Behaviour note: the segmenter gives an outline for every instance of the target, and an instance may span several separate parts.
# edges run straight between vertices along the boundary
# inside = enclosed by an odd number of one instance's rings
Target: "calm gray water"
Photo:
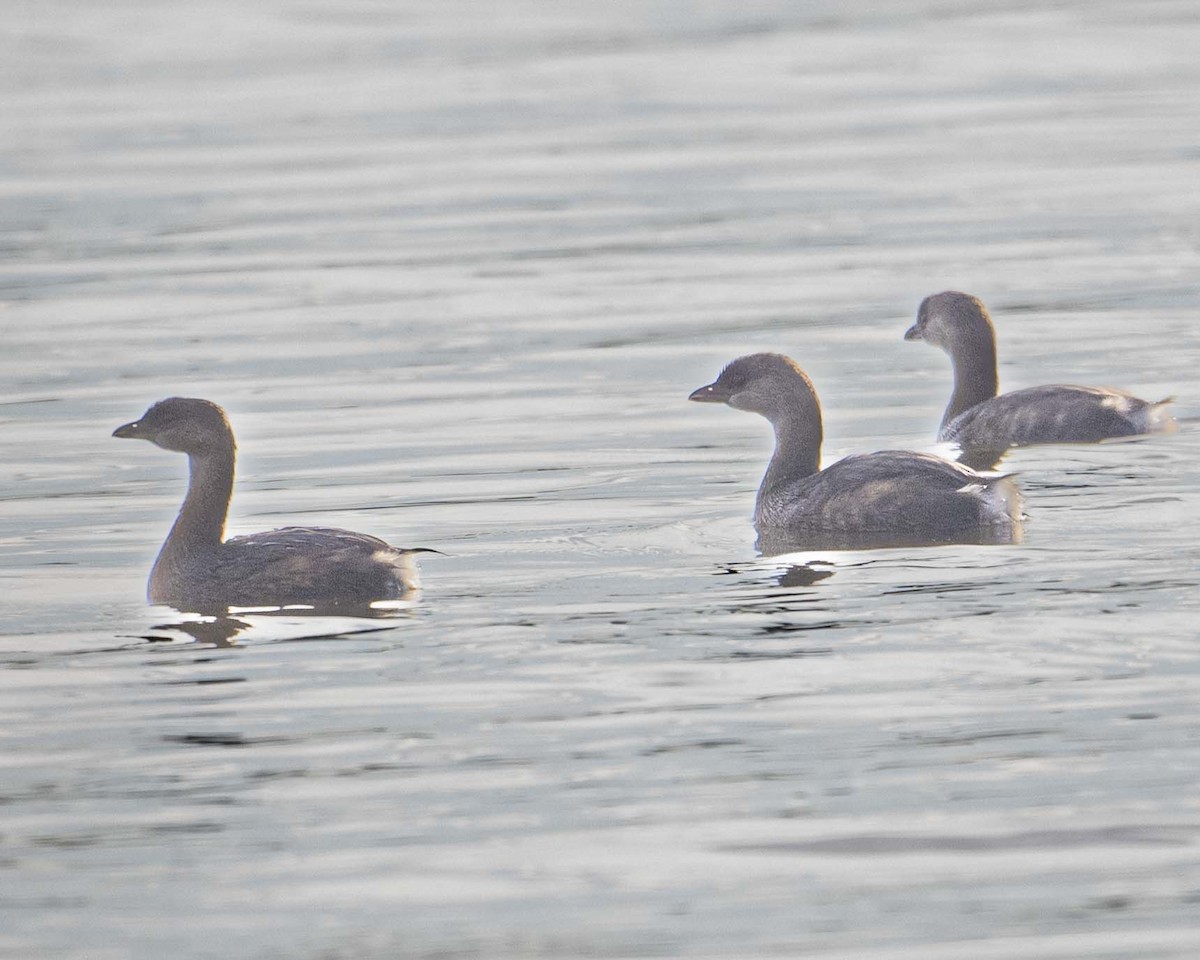
[[[1200,433],[1196,370],[1200,360],[1200,12],[1191,0],[1133,3],[588,0],[201,3],[11,3],[0,21],[0,854],[0,957],[66,960],[651,957],[802,957],[895,960],[1159,960],[1200,956]],[[1179,434],[1125,444],[1022,450],[1011,457],[1030,513],[1024,544],[757,559],[748,517],[771,440],[761,419],[684,400],[737,354],[766,348],[792,353],[811,374],[826,406],[826,458],[886,447],[929,448],[950,383],[943,355],[900,339],[923,295],[952,287],[984,297],[1000,326],[1002,384],[1107,383],[1178,400]],[[241,448],[232,533],[298,522],[344,526],[448,553],[426,560],[422,602],[385,622],[257,617],[224,647],[143,601],[145,575],[183,493],[183,459],[108,434],[170,394],[211,397],[229,409]]]

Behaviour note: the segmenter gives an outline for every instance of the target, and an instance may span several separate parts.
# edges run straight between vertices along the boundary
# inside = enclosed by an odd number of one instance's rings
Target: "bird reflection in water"
[[[984,472],[996,470],[1008,452],[1010,448],[993,446],[960,444],[955,460],[977,471]]]
[[[798,526],[784,528],[759,526],[756,547],[764,558],[818,550],[845,551],[884,549],[902,549],[954,545],[1009,545],[1020,543],[1023,538],[1023,528],[1019,521],[1010,526],[983,526],[967,531],[960,531],[951,536],[920,536],[907,531],[809,529]]]
[[[740,583],[728,606],[729,611],[761,618],[753,632],[754,641],[749,646],[734,640],[713,654],[714,659],[734,661],[790,659],[827,656],[833,652],[829,643],[818,640],[826,629],[843,625],[829,608],[829,595],[821,585],[833,576],[837,568],[830,560],[794,557],[776,562],[761,560],[750,564],[724,566],[725,574],[738,576]]]
[[[782,565],[758,563],[744,565],[736,564],[722,565],[722,575],[730,575],[742,577],[749,573],[768,573],[774,585],[770,589],[774,592],[774,586],[785,588],[804,588],[812,586],[833,576],[837,568],[828,560],[801,560],[797,558],[794,562],[788,562]],[[756,578],[753,583],[761,584],[762,580]]]
[[[787,588],[796,587],[807,587],[832,576],[835,571],[830,568],[817,567],[807,564],[794,564],[789,566],[776,578],[779,586]]]
[[[344,606],[328,609],[303,607],[263,608],[229,608],[218,612],[200,613],[180,611],[178,619],[157,624],[142,638],[157,643],[185,641],[216,648],[238,647],[239,639],[274,640],[303,640],[330,639],[390,629],[409,619],[408,609],[414,604],[389,604],[349,608]]]

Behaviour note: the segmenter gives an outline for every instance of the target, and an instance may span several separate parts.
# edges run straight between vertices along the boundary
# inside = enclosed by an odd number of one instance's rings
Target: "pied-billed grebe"
[[[222,407],[203,399],[173,397],[154,404],[138,420],[116,428],[113,437],[145,439],[165,449],[188,454],[190,474],[186,498],[153,566],[148,583],[148,600],[191,611],[206,612],[231,606],[306,606],[318,608],[365,607],[374,601],[396,599],[420,587],[413,554],[430,550],[397,548],[376,537],[335,528],[289,527],[224,540],[224,529],[233,486],[236,447],[232,430]]]
[[[1008,543],[1021,539],[1020,496],[1008,478],[982,475],[963,465],[931,455],[907,451],[887,451],[849,456],[820,471],[819,465],[823,431],[820,404],[809,378],[793,359],[772,352],[744,356],[730,363],[713,383],[693,391],[690,401],[722,403],[762,415],[774,426],[776,447],[758,492],[754,520],[763,553],[806,548],[858,548],[949,543]]]
[[[948,291],[926,297],[920,305],[915,324],[903,335],[905,340],[924,340],[949,354],[954,374],[954,389],[940,426],[938,439],[956,443],[965,450],[995,451],[997,456],[1009,447],[1049,443],[1096,442],[1106,439],[1173,430],[1175,422],[1165,407],[1172,399],[1149,402],[1112,388],[1061,385],[1038,386],[998,395],[995,331],[988,310],[978,298],[960,292]]]

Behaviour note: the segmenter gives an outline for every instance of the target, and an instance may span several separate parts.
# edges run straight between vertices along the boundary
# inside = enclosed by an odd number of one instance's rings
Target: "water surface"
[[[0,28],[0,603],[0,956],[63,958],[605,957],[1192,958],[1200,947],[1198,545],[1197,126],[1199,16],[1192,4],[853,3],[442,3],[88,5],[64,0],[15,9]],[[1001,384],[1108,383],[1154,398],[1178,394],[1179,435],[1131,443],[1023,450],[1011,455],[1030,513],[1024,544],[756,557],[749,514],[771,440],[763,420],[684,399],[739,353],[789,352],[810,372],[826,408],[826,458],[892,446],[929,449],[950,385],[944,356],[901,339],[922,296],[949,287],[983,296],[1000,328]],[[229,409],[241,448],[231,533],[296,523],[340,525],[448,553],[424,561],[424,598],[391,622],[252,617],[236,638],[204,636],[143,601],[145,576],[182,495],[182,459],[108,434],[170,394],[207,396]]]

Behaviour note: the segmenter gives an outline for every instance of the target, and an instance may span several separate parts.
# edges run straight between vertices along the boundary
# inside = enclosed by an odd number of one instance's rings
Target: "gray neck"
[[[761,515],[764,505],[790,483],[816,473],[819,469],[821,447],[823,436],[820,409],[815,397],[809,396],[786,415],[772,422],[775,431],[776,447],[758,492],[756,512]]]
[[[995,339],[990,328],[986,327],[982,330],[971,332],[949,352],[954,374],[954,390],[941,424],[942,430],[960,414],[981,402],[995,397],[998,392],[998,382]]]
[[[231,497],[234,474],[234,452],[231,444],[228,449],[197,455],[189,455],[189,485],[182,507],[161,549],[151,574],[149,586],[150,600],[168,602],[178,594],[181,572],[192,557],[215,550],[223,542],[225,522]]]

